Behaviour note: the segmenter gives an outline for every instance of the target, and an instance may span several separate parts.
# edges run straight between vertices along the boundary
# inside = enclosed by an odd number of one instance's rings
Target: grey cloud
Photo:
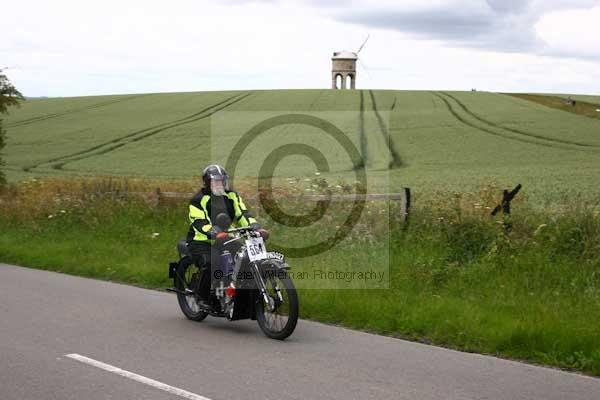
[[[517,13],[522,11],[526,9],[530,4],[530,0],[485,0],[491,9],[497,12],[502,13]]]
[[[358,24],[368,27],[390,29],[412,35],[418,38],[444,41],[452,45],[496,51],[533,53],[545,55],[545,45],[537,38],[534,27],[539,18],[546,12],[567,8],[584,8],[599,4],[600,0],[545,0],[481,0],[480,7],[457,6],[456,2],[440,7],[415,11],[404,8],[375,9],[366,7],[338,12],[333,18],[343,22]],[[565,57],[573,57],[572,53],[563,53]],[[579,57],[589,59],[589,54]]]
[[[493,48],[508,51],[514,51],[530,49],[536,41],[532,26],[527,20],[502,15],[505,11],[500,13],[485,9],[472,11],[453,8],[422,11],[372,11],[359,14],[348,14],[341,17],[343,21],[379,28],[391,29],[412,34],[425,39],[442,40],[469,47]]]
[[[441,37],[456,40],[460,40],[482,35],[493,30],[497,22],[492,15],[488,15],[453,9],[439,9],[426,11],[411,11],[377,10],[365,12],[358,14],[346,14],[341,17],[342,21],[366,25],[377,28],[386,28],[409,32],[428,38],[434,38]]]

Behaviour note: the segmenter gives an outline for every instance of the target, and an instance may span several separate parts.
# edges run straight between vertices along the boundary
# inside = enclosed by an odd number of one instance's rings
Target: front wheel
[[[292,281],[288,276],[282,277],[277,274],[272,274],[274,275],[265,280],[265,284],[269,300],[269,304],[265,304],[264,298],[259,293],[259,298],[256,307],[257,321],[260,327],[267,337],[279,340],[283,340],[292,334],[296,326],[299,314],[299,304],[296,290]]]
[[[175,288],[178,290],[177,297],[179,305],[184,315],[189,319],[195,321],[203,321],[209,313],[201,310],[197,302],[200,279],[202,272],[196,265],[188,260],[184,261],[179,263],[177,270],[177,274],[175,278]]]

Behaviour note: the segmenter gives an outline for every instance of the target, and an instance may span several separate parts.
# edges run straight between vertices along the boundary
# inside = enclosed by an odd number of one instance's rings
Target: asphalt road
[[[509,399],[600,399],[600,379],[484,356],[459,352],[300,320],[294,334],[284,342],[274,341],[264,336],[255,322],[247,321],[230,322],[210,317],[199,323],[187,320],[180,312],[174,294],[48,272],[0,264],[0,400],[47,399],[180,399],[185,397],[65,356],[77,354],[197,395],[213,400],[250,399]]]

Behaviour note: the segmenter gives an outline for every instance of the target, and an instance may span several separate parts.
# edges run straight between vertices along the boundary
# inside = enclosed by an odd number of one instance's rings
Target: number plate
[[[247,251],[250,261],[254,261],[261,260],[267,258],[267,253],[262,236],[257,238],[251,238],[245,241]]]
[[[268,251],[267,256],[269,259],[275,259],[279,261],[284,262],[284,255],[278,252],[269,252]]]

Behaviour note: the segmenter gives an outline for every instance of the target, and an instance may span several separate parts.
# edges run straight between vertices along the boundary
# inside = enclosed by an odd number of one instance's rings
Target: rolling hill
[[[507,95],[484,92],[441,92],[374,90],[339,91],[325,90],[272,90],[149,94],[28,100],[4,120],[8,135],[4,156],[9,181],[42,175],[109,175],[163,178],[187,178],[198,175],[201,167],[211,161],[225,163],[235,150],[240,154],[235,176],[258,176],[266,156],[277,149],[280,162],[272,168],[276,177],[313,177],[317,167],[308,157],[315,148],[321,153],[327,164],[321,175],[331,180],[351,180],[356,170],[366,166],[371,186],[381,191],[395,191],[404,185],[426,191],[449,190],[474,190],[491,181],[507,187],[521,182],[535,199],[561,198],[566,194],[577,192],[597,196],[600,178],[600,119],[580,116]],[[323,133],[322,127],[306,125],[289,115],[302,114],[330,122],[339,129],[363,159],[360,166],[334,136]],[[242,138],[256,124],[278,117],[284,120],[241,148]]]

